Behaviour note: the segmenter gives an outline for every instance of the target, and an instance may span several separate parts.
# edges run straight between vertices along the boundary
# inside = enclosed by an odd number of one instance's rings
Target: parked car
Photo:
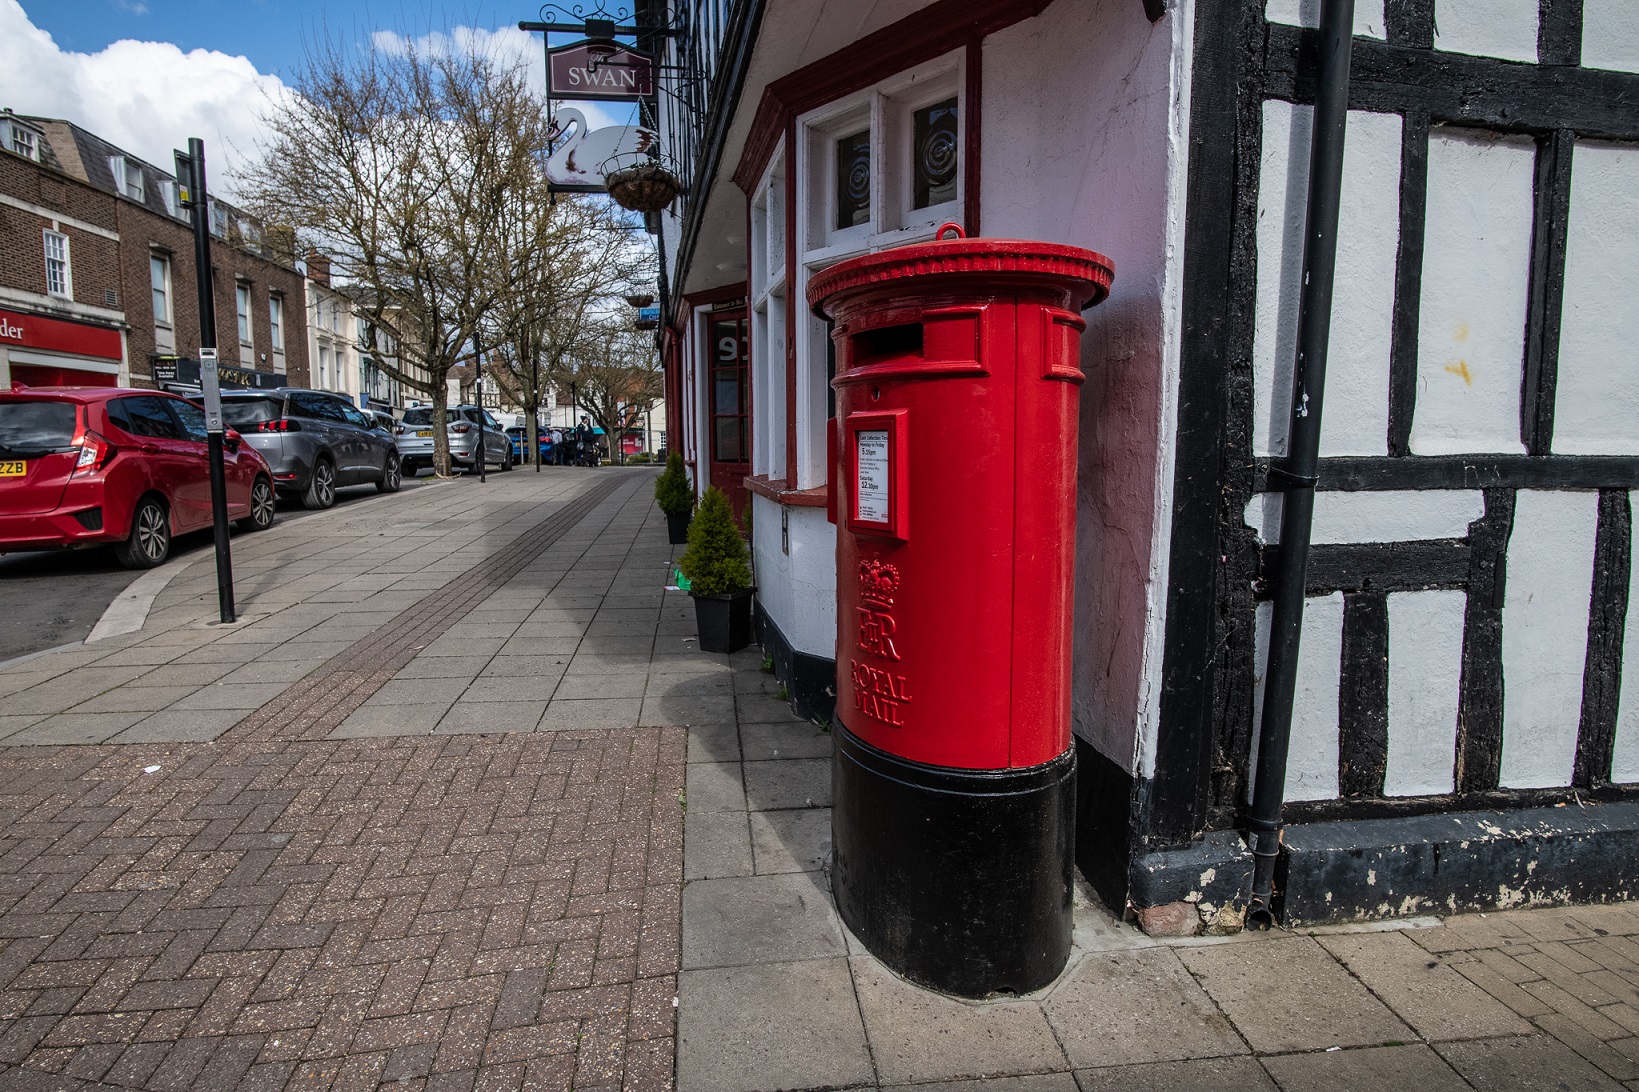
[[[524,426],[515,426],[505,429],[512,445],[514,462],[523,462],[523,449],[527,442],[528,429]],[[555,451],[551,431],[543,428],[539,431],[538,440],[539,459],[542,464],[549,464],[554,462]]]
[[[335,503],[337,488],[374,483],[379,492],[394,493],[401,487],[401,462],[392,433],[344,397],[327,392],[298,388],[282,388],[267,390],[222,392],[224,423],[235,428],[267,459],[278,492],[300,500],[309,509],[326,509]]]
[[[484,442],[484,460],[486,464],[498,465],[502,471],[510,471],[515,464],[512,444],[505,431],[492,415],[474,405],[459,405],[448,408],[446,426],[452,467],[475,471],[477,467],[476,456],[481,423]],[[433,407],[408,408],[396,430],[398,450],[405,473],[414,474],[433,465]]]
[[[0,552],[111,544],[120,563],[131,568],[152,568],[168,558],[173,536],[211,526],[213,515],[203,411],[183,398],[163,392],[117,388],[18,388],[0,394]],[[224,433],[224,464],[229,517],[243,530],[256,532],[272,525],[275,515],[274,485],[268,465],[259,452],[231,427]]]

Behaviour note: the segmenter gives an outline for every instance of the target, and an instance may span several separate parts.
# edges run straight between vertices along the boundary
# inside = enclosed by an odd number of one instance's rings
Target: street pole
[[[569,426],[576,438],[576,465],[584,465],[584,454],[580,449],[578,423],[578,398],[576,382],[571,381],[571,409]]]
[[[200,138],[190,138],[188,154],[175,153],[177,173],[186,193],[184,205],[190,209],[194,243],[196,279],[201,332],[199,353],[207,437],[207,452],[212,505],[220,621],[225,624],[236,621],[224,469],[224,430],[220,395],[213,280],[210,251],[209,210],[204,144]]]
[[[538,354],[532,344],[530,350],[531,376],[531,388],[533,395],[533,405],[531,411],[531,422],[534,439],[533,457],[537,474],[541,471],[541,463],[539,439],[540,422],[539,415],[541,396],[539,381]]]
[[[475,331],[474,337],[475,361],[474,401],[477,407],[477,418],[478,434],[475,456],[481,484],[487,482],[485,460],[485,441],[484,408],[482,400],[482,386],[481,343],[478,335]]]

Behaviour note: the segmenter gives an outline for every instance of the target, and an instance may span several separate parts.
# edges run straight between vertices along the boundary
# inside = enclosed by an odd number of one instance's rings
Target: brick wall
[[[115,198],[15,156],[0,154],[0,193],[56,214],[111,230],[116,230]],[[55,229],[69,238],[69,259],[73,302],[97,307],[118,309],[125,303],[120,272],[119,243],[59,220]],[[0,203],[0,287],[43,295],[47,291],[43,231],[53,227],[51,217]],[[115,292],[112,303],[106,293]]]
[[[286,373],[292,386],[308,385],[307,337],[302,277],[296,272],[213,236],[211,247],[218,354],[222,364]],[[149,260],[156,252],[170,259],[174,349],[168,351],[184,357],[197,357],[200,338],[193,241],[189,225],[123,199],[118,208],[128,318],[132,326],[130,346],[133,380],[148,385],[149,359],[156,349]],[[242,353],[238,335],[236,285],[242,281],[251,287],[252,346],[248,360]],[[269,295],[282,294],[285,300],[282,362],[272,350]]]

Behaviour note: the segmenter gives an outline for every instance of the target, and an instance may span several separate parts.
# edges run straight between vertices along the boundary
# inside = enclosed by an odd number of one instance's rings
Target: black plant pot
[[[669,543],[673,545],[685,544],[687,540],[687,532],[692,520],[692,510],[679,514],[666,513],[666,518],[668,529]]]
[[[695,605],[699,642],[702,651],[724,653],[732,653],[747,646],[751,639],[751,604],[755,589],[749,588],[733,592],[708,596],[692,595]]]

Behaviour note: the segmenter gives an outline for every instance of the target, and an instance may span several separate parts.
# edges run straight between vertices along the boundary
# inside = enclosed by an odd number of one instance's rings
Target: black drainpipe
[[[1319,47],[1296,356],[1286,459],[1272,465],[1268,480],[1283,491],[1280,538],[1257,759],[1254,793],[1249,820],[1255,868],[1247,926],[1266,930],[1274,924],[1273,881],[1282,841],[1282,814],[1316,482],[1335,265],[1350,70],[1354,0],[1323,0],[1319,26]]]

